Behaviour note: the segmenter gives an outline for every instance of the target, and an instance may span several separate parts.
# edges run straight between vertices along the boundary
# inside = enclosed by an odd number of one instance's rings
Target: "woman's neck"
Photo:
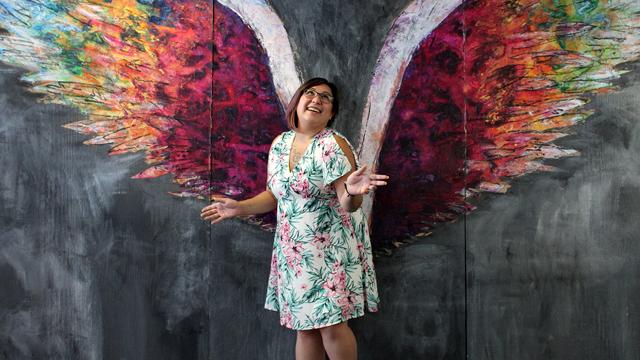
[[[315,128],[309,127],[305,127],[299,124],[299,126],[294,130],[301,139],[308,140],[312,138],[317,134],[326,128],[324,127],[319,127]]]

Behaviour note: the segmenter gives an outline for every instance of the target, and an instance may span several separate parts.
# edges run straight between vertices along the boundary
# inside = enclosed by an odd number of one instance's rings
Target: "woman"
[[[364,315],[365,306],[371,312],[377,311],[378,297],[366,219],[361,209],[362,197],[378,186],[386,185],[387,175],[366,174],[366,165],[359,168],[352,148],[345,138],[329,128],[339,110],[336,85],[321,78],[314,78],[303,84],[295,93],[286,110],[286,116],[291,130],[280,135],[273,141],[269,155],[267,189],[255,197],[242,201],[214,197],[214,203],[204,208],[201,215],[203,219],[216,223],[236,216],[261,214],[277,209],[277,225],[265,308],[279,312],[281,324],[297,331],[296,348],[296,359],[324,359],[325,351],[332,360],[345,359],[356,359],[356,340],[346,320]]]

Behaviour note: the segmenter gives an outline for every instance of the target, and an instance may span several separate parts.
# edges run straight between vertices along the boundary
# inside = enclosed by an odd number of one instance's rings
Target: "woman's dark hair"
[[[337,86],[333,83],[323,78],[313,78],[308,80],[299,87],[294,94],[286,109],[286,113],[285,114],[289,128],[294,129],[298,127],[298,119],[296,110],[301,97],[306,90],[317,85],[327,85],[331,90],[333,98],[332,109],[333,114],[331,118],[328,122],[327,126],[331,126],[337,116],[339,109],[339,99],[337,91]]]

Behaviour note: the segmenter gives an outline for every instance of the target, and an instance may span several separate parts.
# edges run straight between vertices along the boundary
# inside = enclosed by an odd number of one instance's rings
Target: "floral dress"
[[[333,182],[350,171],[351,167],[348,159],[336,141],[332,129],[326,128],[314,136],[303,156],[290,172],[289,167],[289,155],[295,135],[293,131],[284,132],[273,142],[269,155],[267,187],[277,199],[277,222],[265,308],[279,312],[281,325],[291,329],[300,330],[314,329],[332,325],[364,315],[364,309],[375,313],[379,302],[367,222],[362,209],[349,213],[340,206]]]

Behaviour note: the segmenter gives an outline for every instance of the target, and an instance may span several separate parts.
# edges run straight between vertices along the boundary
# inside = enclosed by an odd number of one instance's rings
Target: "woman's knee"
[[[313,330],[297,330],[297,334],[298,338],[303,339],[315,339],[320,338],[320,331],[316,329],[311,329]]]
[[[319,329],[321,335],[323,339],[330,341],[340,337],[345,335],[343,334],[350,332],[350,329],[346,321],[341,323],[337,324],[326,327]]]

